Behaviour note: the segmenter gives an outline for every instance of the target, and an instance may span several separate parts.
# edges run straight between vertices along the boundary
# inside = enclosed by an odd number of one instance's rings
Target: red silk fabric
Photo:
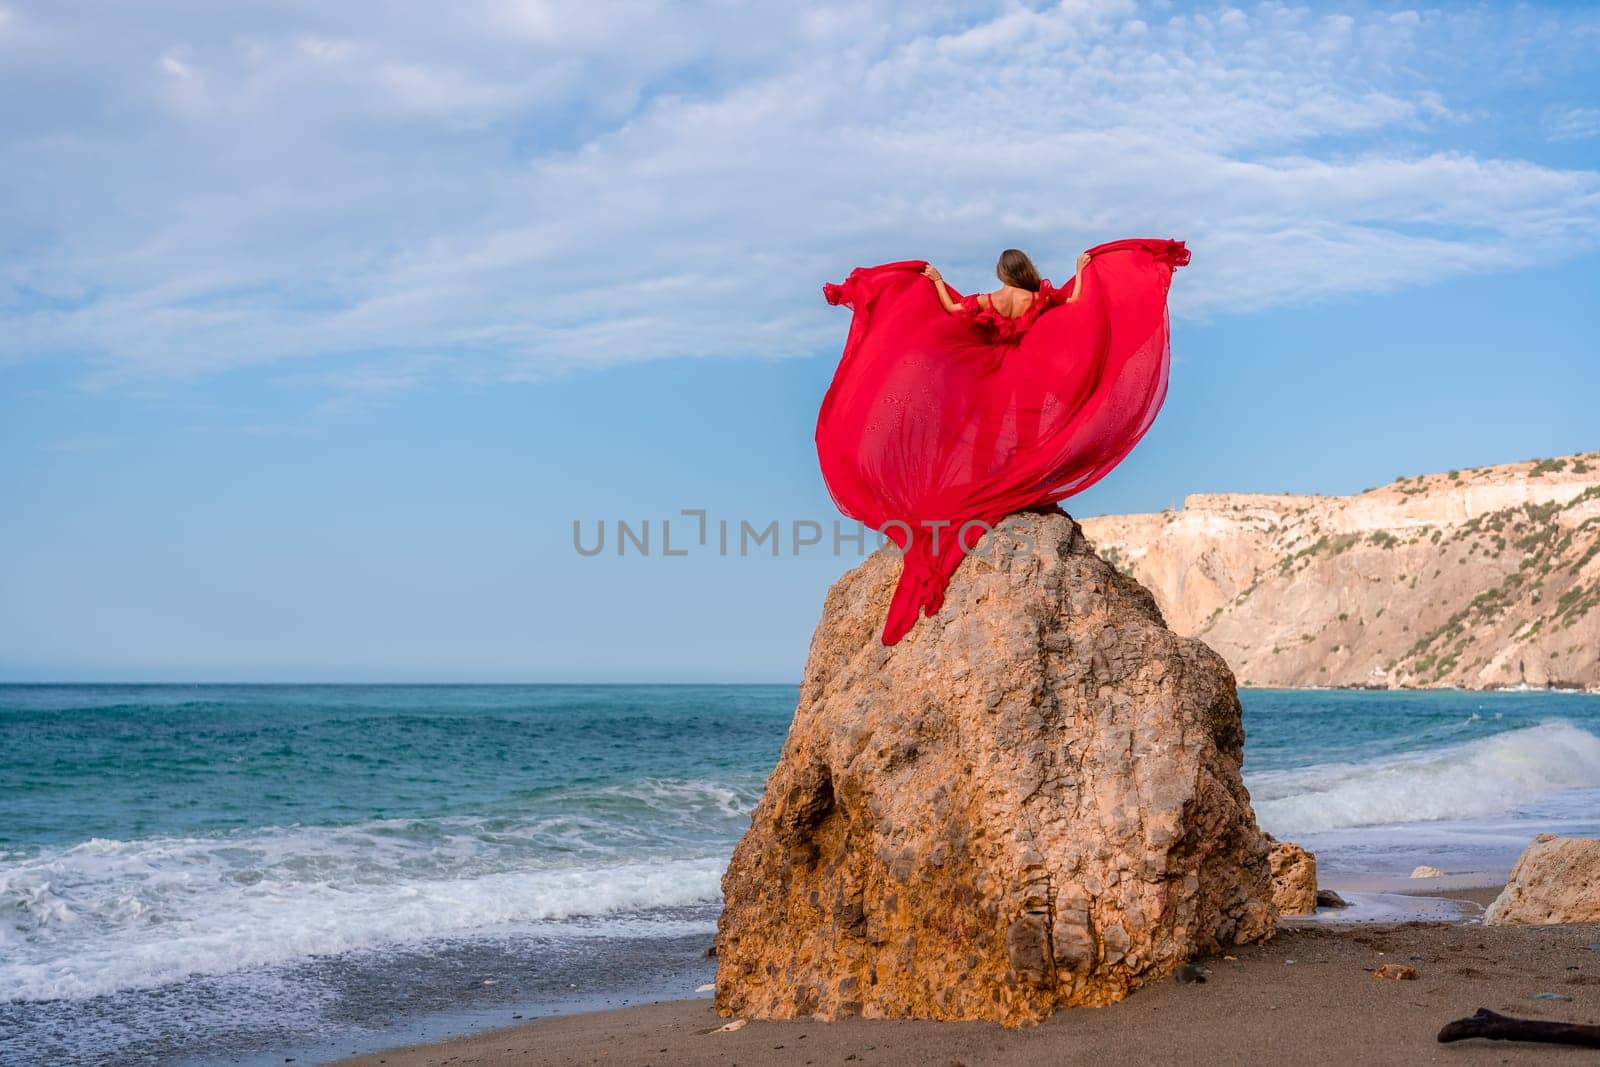
[[[903,568],[886,618],[882,640],[892,646],[912,628],[920,612],[932,617],[942,605],[945,588],[960,560],[986,532],[1011,513],[1054,503],[1090,486],[1111,470],[1145,434],[1166,396],[1170,352],[1166,301],[1173,271],[1190,260],[1182,241],[1132,238],[1097,246],[1084,270],[1082,296],[1074,304],[1046,281],[1027,313],[1011,320],[966,298],[961,313],[946,313],[919,260],[855,269],[843,284],[823,286],[827,301],[855,310],[843,356],[819,412],[816,439],[823,477],[842,513],[890,536],[903,549]]]

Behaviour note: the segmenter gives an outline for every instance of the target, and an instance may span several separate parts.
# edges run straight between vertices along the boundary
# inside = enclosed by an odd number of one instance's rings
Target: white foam
[[[613,937],[703,929],[707,924],[649,916],[645,911],[716,901],[727,853],[717,844],[632,859],[609,859],[591,849],[561,851],[526,847],[531,828],[489,833],[468,824],[381,822],[341,828],[293,828],[207,838],[157,838],[123,842],[97,839],[0,865],[0,1001],[73,998],[155,986],[198,974],[218,974],[365,948],[411,944],[435,938],[522,929]]]
[[[1247,775],[1257,817],[1265,829],[1282,838],[1349,827],[1493,816],[1508,813],[1540,795],[1558,790],[1600,787],[1600,738],[1564,720],[1555,720],[1439,749],[1359,763],[1340,763]]]

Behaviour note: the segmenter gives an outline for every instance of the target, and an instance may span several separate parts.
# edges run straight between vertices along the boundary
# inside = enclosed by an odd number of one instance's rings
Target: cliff
[[[725,901],[717,936],[716,1006],[721,1013],[767,1018],[864,1016],[994,1020],[1008,1025],[1040,1020],[1060,1006],[1108,1004],[1194,957],[1269,936],[1274,922],[1268,853],[1240,777],[1243,735],[1233,677],[1211,649],[1170,632],[1147,591],[1096,556],[1071,518],[1057,513],[1014,518],[1034,546],[1027,554],[995,551],[963,561],[939,615],[921,620],[901,644],[885,648],[877,638],[900,564],[880,551],[831,588],[811,647],[796,713],[777,766],[722,879]]]
[[[1201,639],[1225,658],[1243,685],[1492,688],[1525,686],[1600,689],[1600,452],[1406,478],[1350,497],[1231,494],[1190,495],[1179,511],[1083,519],[1084,533],[1108,561],[1149,588],[1175,631]]]

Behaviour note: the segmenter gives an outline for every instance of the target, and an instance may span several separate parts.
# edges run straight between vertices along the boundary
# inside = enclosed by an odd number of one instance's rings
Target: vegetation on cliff
[[[1085,519],[1082,528],[1107,561],[1150,587],[1177,632],[1199,637],[1221,653],[1245,685],[1494,688],[1519,686],[1600,689],[1600,452],[1408,477],[1350,497],[1243,494],[1193,495],[1175,512]]]

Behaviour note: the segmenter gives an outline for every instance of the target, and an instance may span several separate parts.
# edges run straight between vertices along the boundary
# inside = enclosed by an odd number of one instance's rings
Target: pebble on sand
[[[1415,980],[1419,978],[1419,973],[1416,968],[1400,964],[1391,963],[1380,966],[1372,972],[1375,979],[1401,980]]]

